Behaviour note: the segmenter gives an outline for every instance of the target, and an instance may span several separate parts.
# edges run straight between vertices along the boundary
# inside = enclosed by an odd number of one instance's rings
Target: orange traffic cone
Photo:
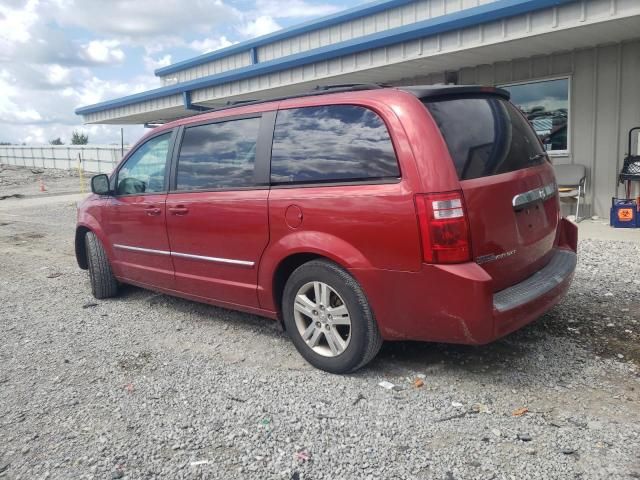
[[[39,180],[39,188],[40,192],[45,192],[46,190],[45,184],[44,183],[41,177]]]

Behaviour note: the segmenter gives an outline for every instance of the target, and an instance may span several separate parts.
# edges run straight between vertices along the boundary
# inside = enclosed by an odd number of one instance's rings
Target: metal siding
[[[259,61],[267,61],[319,47],[334,44],[364,35],[383,31],[388,29],[406,25],[422,20],[456,12],[465,9],[473,8],[483,4],[478,0],[423,0],[387,10],[382,12],[330,26],[257,47]],[[239,53],[231,56],[202,64],[206,71],[198,67],[188,67],[180,71],[160,75],[160,78],[177,75],[180,83],[186,81],[207,76],[213,67],[213,73],[219,73],[250,64],[249,53]],[[228,65],[230,59],[233,66]]]

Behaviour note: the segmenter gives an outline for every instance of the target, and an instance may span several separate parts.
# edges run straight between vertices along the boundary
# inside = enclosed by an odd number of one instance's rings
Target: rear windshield
[[[460,180],[477,178],[509,172],[537,165],[545,161],[544,151],[535,133],[527,121],[511,103],[504,99],[492,96],[460,98],[426,101],[424,103],[439,127],[448,147]]]

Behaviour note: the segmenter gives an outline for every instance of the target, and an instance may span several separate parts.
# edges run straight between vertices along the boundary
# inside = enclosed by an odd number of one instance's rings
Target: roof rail
[[[315,92],[322,91],[322,92],[337,91],[349,91],[368,90],[386,88],[391,87],[391,85],[375,83],[353,83],[351,84],[344,84],[322,85],[317,85],[314,89]]]
[[[276,101],[280,101],[310,96],[317,96],[335,93],[378,89],[387,88],[391,88],[391,85],[371,83],[363,83],[361,84],[318,85],[313,90],[301,93],[286,96],[262,99],[254,99],[227,101],[223,106],[207,108],[199,112],[197,115],[230,109],[240,106],[253,105]]]
[[[394,88],[411,94],[423,100],[439,97],[474,94],[488,94],[497,95],[509,99],[509,92],[505,90],[495,87],[491,87],[471,85],[428,85],[406,86],[395,86],[379,83],[356,83],[352,84],[317,85],[313,90],[297,94],[279,97],[253,100],[254,99],[228,101],[223,105],[219,107],[206,108],[198,114],[221,111],[241,106],[246,106],[311,96],[318,96],[336,93],[355,91],[374,90],[388,88]]]

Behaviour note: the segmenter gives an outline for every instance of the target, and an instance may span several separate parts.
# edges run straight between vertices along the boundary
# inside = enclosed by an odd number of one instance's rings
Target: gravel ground
[[[87,275],[76,267],[72,244],[75,210],[73,196],[0,200],[0,479],[56,478],[179,478],[350,479],[354,478],[459,479],[640,479],[640,380],[639,376],[640,264],[625,261],[640,258],[640,244],[581,240],[578,272],[568,299],[535,323],[490,346],[470,347],[405,342],[385,345],[376,360],[355,375],[335,376],[310,368],[269,320],[177,299],[130,287],[119,298],[98,302],[91,298]],[[397,386],[390,391],[378,385],[383,379]]]

